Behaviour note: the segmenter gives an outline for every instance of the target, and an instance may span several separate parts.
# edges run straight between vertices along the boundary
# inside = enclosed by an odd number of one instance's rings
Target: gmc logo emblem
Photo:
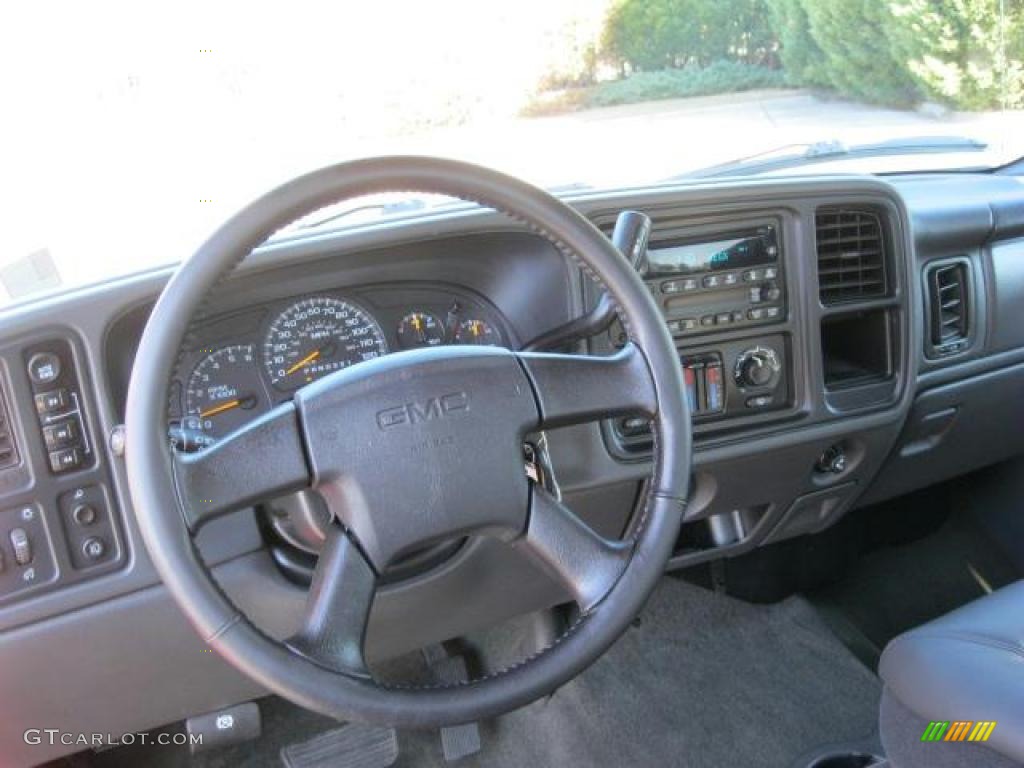
[[[376,415],[377,423],[381,431],[400,426],[441,419],[453,413],[468,410],[469,404],[469,398],[467,392],[461,391],[445,394],[422,401],[408,403],[379,411]]]

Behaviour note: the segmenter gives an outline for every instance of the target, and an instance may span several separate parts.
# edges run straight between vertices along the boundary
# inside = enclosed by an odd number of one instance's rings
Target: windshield
[[[5,98],[2,158],[3,223],[0,238],[0,304],[182,260],[230,213],[262,193],[300,173],[343,160],[376,154],[425,153],[480,162],[545,186],[566,190],[654,183],[693,176],[740,159],[793,152],[822,160],[816,147],[839,147],[838,163],[794,161],[740,168],[742,173],[868,172],[992,167],[1024,155],[1024,0],[634,0],[400,3],[204,3],[185,1],[163,6],[135,3],[18,4],[7,9],[0,55]],[[294,227],[335,228],[381,217],[422,213],[444,201],[393,196],[331,210]],[[856,147],[882,143],[892,150],[858,153]],[[937,147],[904,153],[900,143]]]

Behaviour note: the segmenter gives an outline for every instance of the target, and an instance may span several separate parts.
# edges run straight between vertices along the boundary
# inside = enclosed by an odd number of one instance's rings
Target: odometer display
[[[335,371],[384,355],[388,351],[385,337],[380,327],[366,311],[349,302],[327,297],[313,297],[294,304],[282,312],[269,327],[264,344],[264,364],[274,386],[283,390],[293,390]]]

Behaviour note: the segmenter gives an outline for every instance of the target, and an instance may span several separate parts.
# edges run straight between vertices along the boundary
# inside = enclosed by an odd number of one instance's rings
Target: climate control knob
[[[734,377],[738,386],[742,388],[759,388],[773,385],[777,378],[781,367],[776,353],[773,349],[765,347],[756,347],[747,350],[740,354],[735,364]]]

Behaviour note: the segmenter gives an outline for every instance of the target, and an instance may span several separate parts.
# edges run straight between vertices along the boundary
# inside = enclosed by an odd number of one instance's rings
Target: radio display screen
[[[738,234],[731,238],[705,242],[692,242],[649,249],[648,254],[648,269],[650,274],[659,275],[725,270],[730,270],[775,261],[775,248],[769,249],[768,237],[760,233]]]

